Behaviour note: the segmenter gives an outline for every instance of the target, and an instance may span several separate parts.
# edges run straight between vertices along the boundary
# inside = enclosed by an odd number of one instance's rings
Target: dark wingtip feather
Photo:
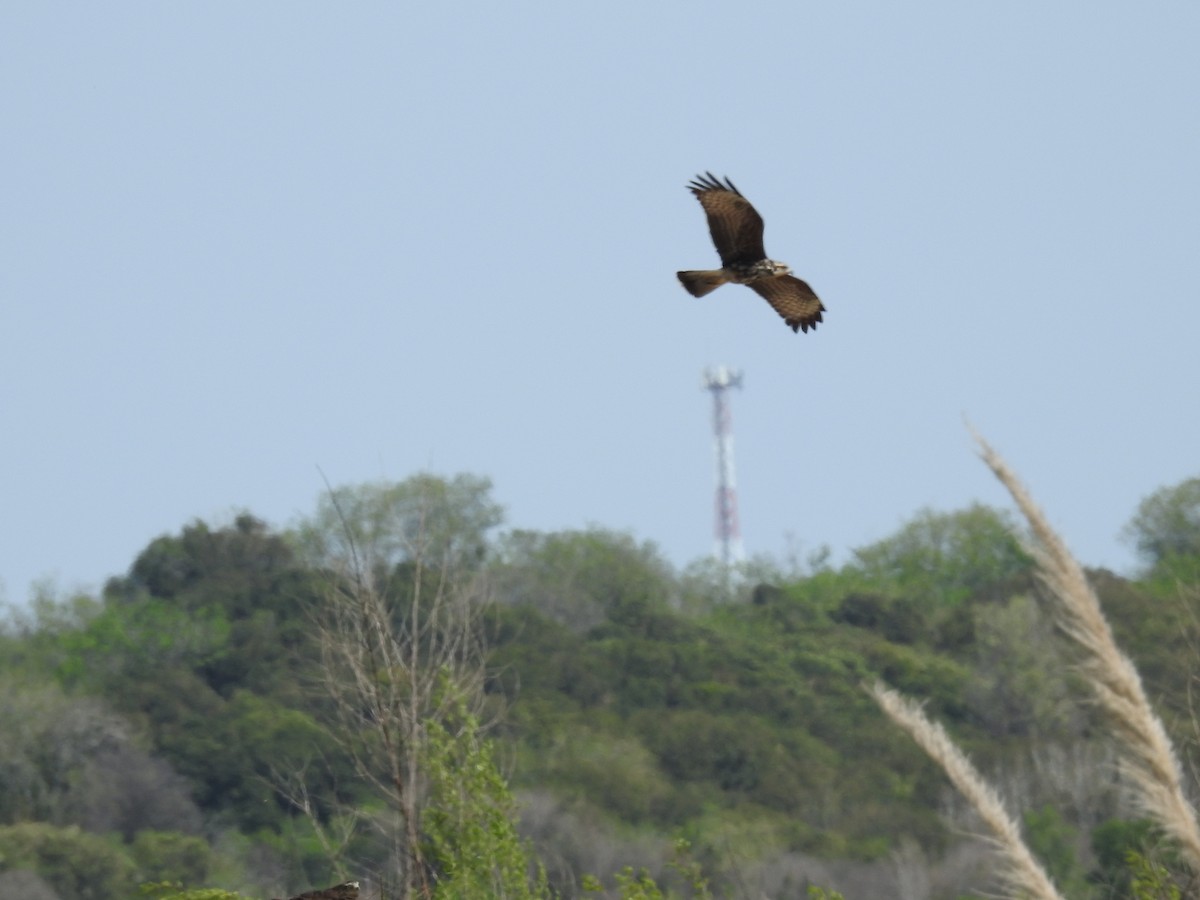
[[[735,187],[730,179],[726,177],[724,183],[710,172],[707,171],[701,175],[696,176],[688,185],[689,190],[698,195],[710,191],[728,191],[741,196],[740,191]]]
[[[788,325],[792,328],[793,332],[800,332],[807,333],[810,329],[815,332],[817,325],[824,320],[819,310],[815,316],[810,319],[803,319],[785,320]]]

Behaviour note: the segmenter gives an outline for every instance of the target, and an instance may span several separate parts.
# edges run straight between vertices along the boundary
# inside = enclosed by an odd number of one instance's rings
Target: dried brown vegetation
[[[1153,821],[1177,844],[1183,866],[1200,872],[1200,834],[1195,809],[1184,792],[1182,769],[1163,723],[1151,707],[1139,675],[1131,660],[1118,648],[1097,597],[1084,572],[1015,474],[989,444],[976,434],[983,459],[1012,496],[1030,528],[1025,547],[1036,562],[1038,580],[1044,585],[1057,625],[1079,654],[1075,665],[1115,741],[1118,762],[1131,785],[1132,799],[1141,813]],[[1008,897],[1059,898],[1059,892],[1022,840],[1019,828],[992,787],[988,785],[940,725],[929,720],[916,703],[877,683],[868,690],[891,720],[901,726],[944,771],[983,822],[1003,862],[997,871]]]
[[[1098,599],[1083,570],[1015,474],[988,443],[976,435],[984,461],[1009,492],[1028,523],[1031,535],[1027,549],[1036,559],[1039,576],[1053,601],[1053,611],[1061,630],[1079,651],[1078,667],[1118,745],[1119,761],[1134,786],[1134,797],[1142,812],[1178,843],[1186,863],[1200,871],[1200,833],[1195,810],[1184,792],[1181,766],[1162,722],[1151,706],[1134,664],[1117,646]]]

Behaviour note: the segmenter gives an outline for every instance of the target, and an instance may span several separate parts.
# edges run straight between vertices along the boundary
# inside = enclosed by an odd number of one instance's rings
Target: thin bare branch
[[[458,698],[466,698],[472,714],[482,706],[486,669],[486,648],[480,620],[487,598],[477,574],[460,568],[450,552],[437,552],[427,533],[426,511],[421,497],[401,538],[403,559],[374,559],[369,548],[358,549],[353,527],[332,490],[329,499],[343,533],[342,571],[333,571],[318,618],[323,678],[339,723],[334,735],[348,752],[360,777],[396,817],[389,837],[404,898],[427,897],[431,891],[420,822],[426,790],[423,768],[429,723],[454,719],[445,687],[449,683]]]
[[[330,819],[320,816],[309,789],[308,762],[296,770],[284,771],[271,765],[269,783],[292,807],[306,818],[326,857],[330,862],[335,878],[348,879],[349,871],[345,863],[346,852],[351,842],[358,832],[359,816],[356,810],[351,810],[346,814]]]

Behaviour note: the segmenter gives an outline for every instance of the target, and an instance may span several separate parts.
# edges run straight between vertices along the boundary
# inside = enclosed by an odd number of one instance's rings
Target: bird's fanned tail
[[[685,289],[695,297],[701,297],[711,292],[720,286],[728,282],[728,278],[722,270],[695,270],[677,272],[677,276]]]

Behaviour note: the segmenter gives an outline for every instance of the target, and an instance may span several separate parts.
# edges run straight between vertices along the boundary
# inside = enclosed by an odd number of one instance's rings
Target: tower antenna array
[[[703,389],[712,393],[717,480],[715,510],[715,532],[716,542],[715,555],[727,566],[743,561],[744,553],[738,518],[731,415],[728,391],[732,388],[741,388],[743,372],[721,365],[706,369],[703,374]]]

